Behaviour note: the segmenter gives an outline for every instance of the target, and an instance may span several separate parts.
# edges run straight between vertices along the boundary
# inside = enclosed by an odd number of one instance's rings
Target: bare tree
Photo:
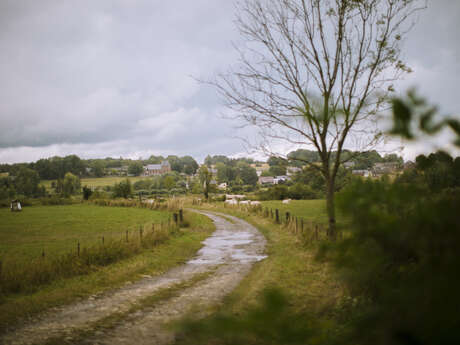
[[[410,70],[400,59],[400,41],[414,23],[408,21],[421,7],[418,0],[244,0],[237,3],[237,17],[236,24],[245,42],[245,46],[237,48],[240,54],[239,63],[225,74],[219,74],[211,84],[215,86],[235,116],[260,129],[262,149],[267,149],[276,140],[301,146],[314,147],[318,152],[321,159],[321,165],[306,163],[320,170],[327,183],[327,209],[329,221],[329,233],[335,239],[336,227],[334,202],[335,180],[342,161],[342,151],[351,140],[356,140],[366,145],[376,141],[375,125],[393,87],[392,83]]]

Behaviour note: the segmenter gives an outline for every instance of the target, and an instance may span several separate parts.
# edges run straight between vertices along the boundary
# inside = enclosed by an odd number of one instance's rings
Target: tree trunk
[[[335,204],[334,199],[335,193],[334,188],[335,190],[335,185],[334,181],[328,180],[327,181],[327,193],[326,195],[327,211],[329,228],[328,231],[329,238],[335,241],[337,237],[336,223],[335,212]]]
[[[205,181],[204,193],[205,199],[208,200],[209,194],[209,188],[207,183]]]

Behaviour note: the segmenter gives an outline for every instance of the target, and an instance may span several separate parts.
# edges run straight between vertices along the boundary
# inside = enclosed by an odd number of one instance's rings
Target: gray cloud
[[[0,55],[0,102],[1,126],[0,147],[43,146],[58,144],[97,143],[123,139],[135,140],[144,136],[162,138],[162,143],[176,140],[177,131],[185,141],[190,133],[200,136],[200,131],[189,129],[201,123],[204,129],[208,122],[203,117],[213,118],[218,106],[216,99],[210,99],[191,76],[207,75],[220,65],[230,63],[233,56],[229,51],[232,33],[231,8],[229,2],[203,1],[185,2],[181,1],[163,2],[139,1],[135,3],[123,1],[109,2],[56,2],[19,2],[11,1],[1,3],[0,49],[7,54]],[[217,125],[211,134],[224,134]]]
[[[414,71],[401,82],[401,88],[415,87],[430,100],[438,104],[443,111],[460,114],[460,100],[458,96],[458,86],[460,71],[460,29],[457,24],[460,16],[460,1],[444,0],[429,0],[428,9],[421,12],[415,26],[408,36],[404,47],[407,60]]]
[[[77,153],[85,157],[118,156],[135,156],[153,154],[191,154],[197,157],[220,153],[230,154],[242,151],[242,142],[235,139],[234,124],[220,118],[221,108],[215,92],[196,82],[191,76],[205,78],[235,62],[237,57],[230,43],[239,39],[233,24],[233,6],[231,1],[221,0],[167,1],[27,1],[5,0],[0,3],[0,155],[0,161],[15,161],[32,160],[57,154]],[[442,104],[445,111],[457,111],[460,107],[457,86],[459,72],[460,42],[456,25],[460,12],[460,1],[437,0],[430,3],[430,8],[420,15],[419,21],[406,42],[406,57],[415,72],[399,85],[401,90],[415,84],[435,102]]]

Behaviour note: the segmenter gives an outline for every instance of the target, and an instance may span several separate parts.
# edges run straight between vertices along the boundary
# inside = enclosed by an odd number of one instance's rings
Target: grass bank
[[[176,265],[181,264],[194,255],[201,246],[201,242],[214,230],[214,225],[208,218],[197,214],[189,213],[185,215],[188,227],[180,229],[173,236],[169,236],[160,243],[156,243],[153,247],[139,246],[135,254],[107,266],[92,265],[86,275],[57,279],[39,288],[12,294],[3,294],[0,298],[0,331],[15,324],[20,320],[57,305],[68,303],[78,298],[102,292],[108,289],[115,288],[129,281],[135,281],[145,275],[155,276],[164,272]],[[88,206],[94,208],[99,208],[103,212],[119,212],[118,208]],[[143,211],[150,213],[154,216],[155,212],[150,210],[141,210],[133,208],[124,208],[127,213]],[[168,218],[168,214],[160,216]],[[60,236],[55,233],[56,239]],[[135,241],[141,241],[137,237]]]
[[[242,218],[255,226],[263,233],[267,240],[266,250],[268,258],[254,265],[251,271],[234,291],[225,299],[224,304],[215,310],[213,315],[204,321],[213,327],[204,326],[205,333],[222,323],[223,317],[235,317],[240,326],[248,317],[256,318],[246,323],[256,331],[259,322],[261,327],[265,328],[266,334],[273,332],[283,334],[283,329],[276,329],[276,324],[270,331],[270,316],[264,316],[260,312],[253,312],[261,305],[264,294],[269,289],[278,289],[287,299],[287,308],[284,313],[294,318],[301,328],[314,324],[318,332],[316,341],[324,340],[329,337],[328,330],[337,328],[338,316],[341,312],[341,303],[344,293],[343,288],[334,277],[331,266],[314,260],[320,241],[306,244],[284,226],[275,224],[272,220],[233,208],[224,208],[219,205],[204,205],[203,208],[226,213]],[[232,343],[224,334],[214,334],[209,337],[200,338],[199,334],[186,334],[176,344],[221,344]],[[252,334],[247,338],[230,338],[234,341],[253,344],[265,343],[257,334]],[[318,219],[323,211],[318,207],[316,213],[310,209],[312,220]],[[193,333],[198,329],[196,325],[188,330]],[[277,315],[270,315],[276,319]],[[235,329],[235,333],[241,333]],[[262,324],[267,321],[267,325]],[[304,330],[308,333],[309,329]]]

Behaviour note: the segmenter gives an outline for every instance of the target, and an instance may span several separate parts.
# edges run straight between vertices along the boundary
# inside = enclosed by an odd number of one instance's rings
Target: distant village
[[[320,172],[321,164],[317,152],[306,150],[298,150],[292,152],[283,158],[272,156],[265,161],[257,161],[251,158],[233,158],[222,155],[207,156],[201,165],[192,156],[152,156],[146,159],[135,160],[122,158],[82,159],[75,155],[42,159],[32,163],[8,164],[0,164],[0,200],[15,196],[23,196],[38,197],[47,195],[76,193],[87,183],[85,179],[118,177],[136,177],[132,182],[132,193],[152,196],[193,193],[202,193],[204,187],[202,175],[204,169],[208,175],[211,191],[217,193],[259,193],[258,199],[277,199],[287,197],[295,199],[322,198],[325,192],[325,182]],[[340,188],[348,183],[353,175],[365,178],[378,178],[385,175],[396,176],[415,165],[411,162],[404,162],[402,158],[394,154],[382,156],[377,151],[359,152],[347,152],[343,156],[345,160],[339,170],[337,186]],[[115,197],[120,194],[120,179],[96,188],[100,197]]]
[[[355,169],[356,164],[353,160],[343,163],[343,167],[349,171],[353,175],[369,178],[378,178],[384,175],[394,175],[406,169],[414,166],[413,162],[409,161],[401,165],[401,161],[379,162],[374,163],[371,168],[365,169]],[[248,165],[254,169],[258,177],[257,182],[260,186],[269,185],[275,185],[292,181],[293,177],[297,174],[301,173],[303,168],[308,165],[296,166],[285,166],[285,175],[276,175],[270,174],[271,168],[270,164],[263,162],[255,162]],[[173,172],[171,165],[168,160],[164,160],[160,163],[143,165],[143,169],[140,176],[161,176]],[[218,174],[218,164],[204,164],[198,165],[199,168],[204,165],[208,167],[208,171],[212,174],[211,184],[216,186],[221,190],[225,190],[229,187],[227,182],[219,182],[217,178]],[[107,169],[107,174],[118,176],[137,176],[129,172],[129,165]],[[197,177],[199,173],[195,172],[191,177]]]

